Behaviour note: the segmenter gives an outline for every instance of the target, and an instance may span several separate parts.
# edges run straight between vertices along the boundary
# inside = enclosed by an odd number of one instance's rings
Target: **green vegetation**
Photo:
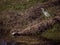
[[[51,17],[54,17],[55,15],[55,11],[54,11],[50,9],[46,10],[50,13]]]
[[[18,10],[22,10],[26,9],[39,2],[45,2],[45,0],[28,0],[30,1],[25,0],[21,1],[23,0],[1,0],[0,3],[0,11],[6,10],[7,9]]]
[[[43,37],[50,39],[56,40],[60,40],[60,24],[56,24],[53,26],[54,27],[48,30],[43,33],[42,34]]]

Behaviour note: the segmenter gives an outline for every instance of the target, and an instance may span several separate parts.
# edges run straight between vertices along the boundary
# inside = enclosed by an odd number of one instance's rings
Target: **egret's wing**
[[[50,15],[47,11],[45,15],[48,17],[50,16]]]

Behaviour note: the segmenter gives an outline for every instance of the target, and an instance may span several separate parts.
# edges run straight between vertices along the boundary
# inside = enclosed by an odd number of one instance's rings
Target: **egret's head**
[[[44,8],[41,8],[42,11],[44,11]]]

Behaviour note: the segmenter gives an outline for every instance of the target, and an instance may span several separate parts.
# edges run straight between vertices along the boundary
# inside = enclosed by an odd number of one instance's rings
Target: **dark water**
[[[0,40],[0,45],[30,45],[26,43],[16,42],[9,42],[2,40]],[[44,44],[42,45],[60,45],[60,42],[53,42]],[[36,45],[41,45],[39,44],[33,44]]]
[[[0,45],[7,45],[7,43],[3,40],[1,40],[0,43]]]
[[[26,43],[16,42],[9,42],[2,40],[0,40],[0,45],[28,45]]]
[[[1,40],[0,43],[0,45],[15,45],[15,42],[7,42],[3,40]]]

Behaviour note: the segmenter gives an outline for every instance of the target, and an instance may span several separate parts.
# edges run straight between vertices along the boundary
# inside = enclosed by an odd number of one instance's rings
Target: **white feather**
[[[46,11],[44,11],[44,8],[41,8],[41,9],[43,13],[46,17],[49,17],[51,15]]]
[[[13,32],[11,34],[13,35],[17,32]]]

